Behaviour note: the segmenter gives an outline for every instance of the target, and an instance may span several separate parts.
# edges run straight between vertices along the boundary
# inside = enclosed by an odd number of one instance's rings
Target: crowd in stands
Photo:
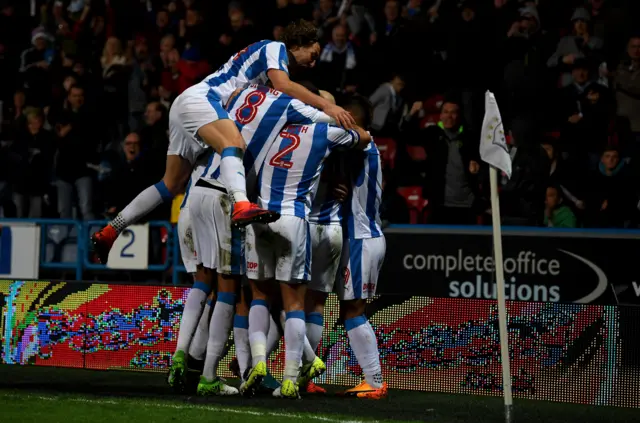
[[[201,0],[0,0],[0,98],[2,105],[0,136],[0,208],[4,217],[49,217],[93,219],[114,215],[142,190],[163,176],[167,144],[168,111],[175,96],[221,66],[230,56],[258,39],[278,39],[286,23],[303,18],[317,23],[323,51],[314,69],[297,76],[339,97],[357,92],[370,98],[374,108],[372,131],[383,155],[385,189],[383,218],[390,223],[490,224],[487,166],[480,160],[478,149],[486,89],[496,94],[510,145],[514,171],[511,179],[501,178],[501,203],[504,224],[563,227],[638,227],[640,212],[640,35],[640,1],[634,0]],[[164,207],[147,218],[168,220],[170,211]]]

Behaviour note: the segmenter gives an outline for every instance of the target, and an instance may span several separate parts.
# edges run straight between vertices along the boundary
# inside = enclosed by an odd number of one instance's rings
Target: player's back
[[[337,200],[333,190],[336,182],[348,182],[345,172],[345,159],[344,154],[332,154],[325,162],[320,178],[317,184],[317,189],[313,197],[311,209],[309,216],[309,222],[321,225],[337,224],[341,224],[343,215],[342,210],[342,203]]]
[[[347,130],[325,123],[318,123],[311,125],[287,125],[267,151],[264,162],[259,173],[258,182],[259,191],[258,202],[259,206],[286,215],[291,215],[306,219],[310,213],[311,202],[325,159],[333,149],[340,147],[350,148],[357,144],[359,139],[356,132]]]
[[[257,176],[267,151],[276,138],[278,134],[287,123],[306,124],[319,121],[328,122],[331,118],[322,112],[297,100],[292,97],[262,85],[252,84],[230,99],[226,107],[227,112],[236,125],[247,145],[243,159],[248,192],[250,196],[255,189]],[[215,183],[219,176],[220,155],[213,153],[211,156],[203,178]]]
[[[243,88],[253,83],[264,84],[268,81],[267,70],[272,69],[281,70],[288,73],[288,60],[287,49],[283,43],[269,40],[263,40],[250,45],[232,56],[222,67],[199,83],[188,89],[193,92],[205,95],[212,101],[217,101],[223,104],[227,101],[236,88]]]
[[[352,189],[347,204],[348,208],[346,212],[347,230],[350,238],[355,239],[376,238],[382,235],[381,221],[379,211],[382,198],[382,171],[380,153],[373,141],[361,152],[354,152],[352,158]]]

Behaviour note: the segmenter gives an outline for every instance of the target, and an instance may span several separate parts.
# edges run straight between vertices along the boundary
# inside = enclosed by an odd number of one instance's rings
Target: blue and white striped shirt
[[[357,145],[359,141],[358,133],[325,123],[319,123],[310,125],[287,125],[268,150],[258,178],[259,195],[256,203],[263,208],[278,212],[283,215],[289,215],[307,219],[311,209],[311,202],[317,188],[317,183],[323,168],[324,159],[337,147],[351,148]]]
[[[373,140],[363,152],[365,153],[362,161],[354,172],[350,197],[347,201],[348,208],[345,213],[346,227],[349,239],[359,239],[376,238],[382,236],[381,220],[379,211],[382,198],[382,170],[380,154]]]
[[[250,199],[255,196],[258,171],[264,162],[265,155],[275,140],[278,134],[287,123],[302,124],[310,124],[316,122],[330,122],[331,118],[326,114],[287,95],[264,86],[254,84],[246,88],[227,105],[227,111],[236,124],[246,144],[246,150],[244,156],[245,175],[247,179],[247,188]],[[211,183],[219,184],[218,180],[220,173],[220,155],[213,152],[204,173],[200,177]]]
[[[271,69],[281,70],[288,74],[288,67],[289,63],[286,46],[282,43],[268,40],[262,40],[247,47],[230,58],[227,63],[215,72],[204,79],[201,83],[210,86],[210,100],[220,102],[224,105],[237,88],[243,88],[251,84],[259,84],[264,85],[268,80],[267,72]]]
[[[309,222],[321,225],[329,225],[333,224],[338,225],[342,224],[343,212],[343,204],[337,201],[333,193],[332,184],[324,179],[331,179],[345,175],[345,169],[344,154],[334,154],[326,162],[318,183],[318,187],[312,202],[311,211],[309,215]]]

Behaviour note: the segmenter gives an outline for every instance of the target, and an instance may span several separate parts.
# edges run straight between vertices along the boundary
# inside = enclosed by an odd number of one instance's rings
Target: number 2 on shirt
[[[292,152],[300,145],[300,137],[295,134],[284,131],[280,133],[280,137],[291,140],[291,144],[287,146],[282,149],[275,155],[274,155],[270,161],[270,165],[276,167],[287,169],[290,169],[294,163],[291,161],[283,160],[283,157]]]

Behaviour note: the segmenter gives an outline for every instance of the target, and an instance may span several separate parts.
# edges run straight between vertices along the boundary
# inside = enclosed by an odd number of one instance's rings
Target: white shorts
[[[195,163],[197,158],[207,149],[207,145],[197,135],[198,130],[205,125],[221,119],[230,119],[219,97],[205,82],[190,87],[176,98],[169,111],[169,143],[167,155],[178,155],[187,159],[191,164]]]
[[[308,289],[326,293],[332,292],[341,261],[341,256],[343,241],[343,233],[341,225],[323,225],[310,223],[309,226],[312,248],[312,261],[311,282]]]
[[[242,235],[240,230],[231,228],[230,214],[232,205],[228,195],[218,190],[194,185],[190,192],[189,204],[196,252],[203,266],[209,269],[216,269],[218,273],[230,275],[240,275],[244,274],[243,264],[244,260],[243,254]]]
[[[303,219],[293,216],[283,215],[275,222],[268,224],[255,224],[247,227],[246,234],[246,273],[249,279],[261,281],[273,278],[280,282],[305,283],[310,280],[311,270],[311,244],[309,234],[309,224]]]
[[[337,291],[339,300],[348,300],[373,298],[376,292],[379,273],[385,257],[386,247],[386,243],[384,235],[376,238],[360,239],[352,239],[344,243],[342,252],[341,267],[341,271],[336,279]]]
[[[194,243],[188,201],[180,211],[179,217],[177,225],[180,250],[183,263],[187,272],[191,274],[195,273],[197,269],[197,265],[200,264],[196,252]]]

